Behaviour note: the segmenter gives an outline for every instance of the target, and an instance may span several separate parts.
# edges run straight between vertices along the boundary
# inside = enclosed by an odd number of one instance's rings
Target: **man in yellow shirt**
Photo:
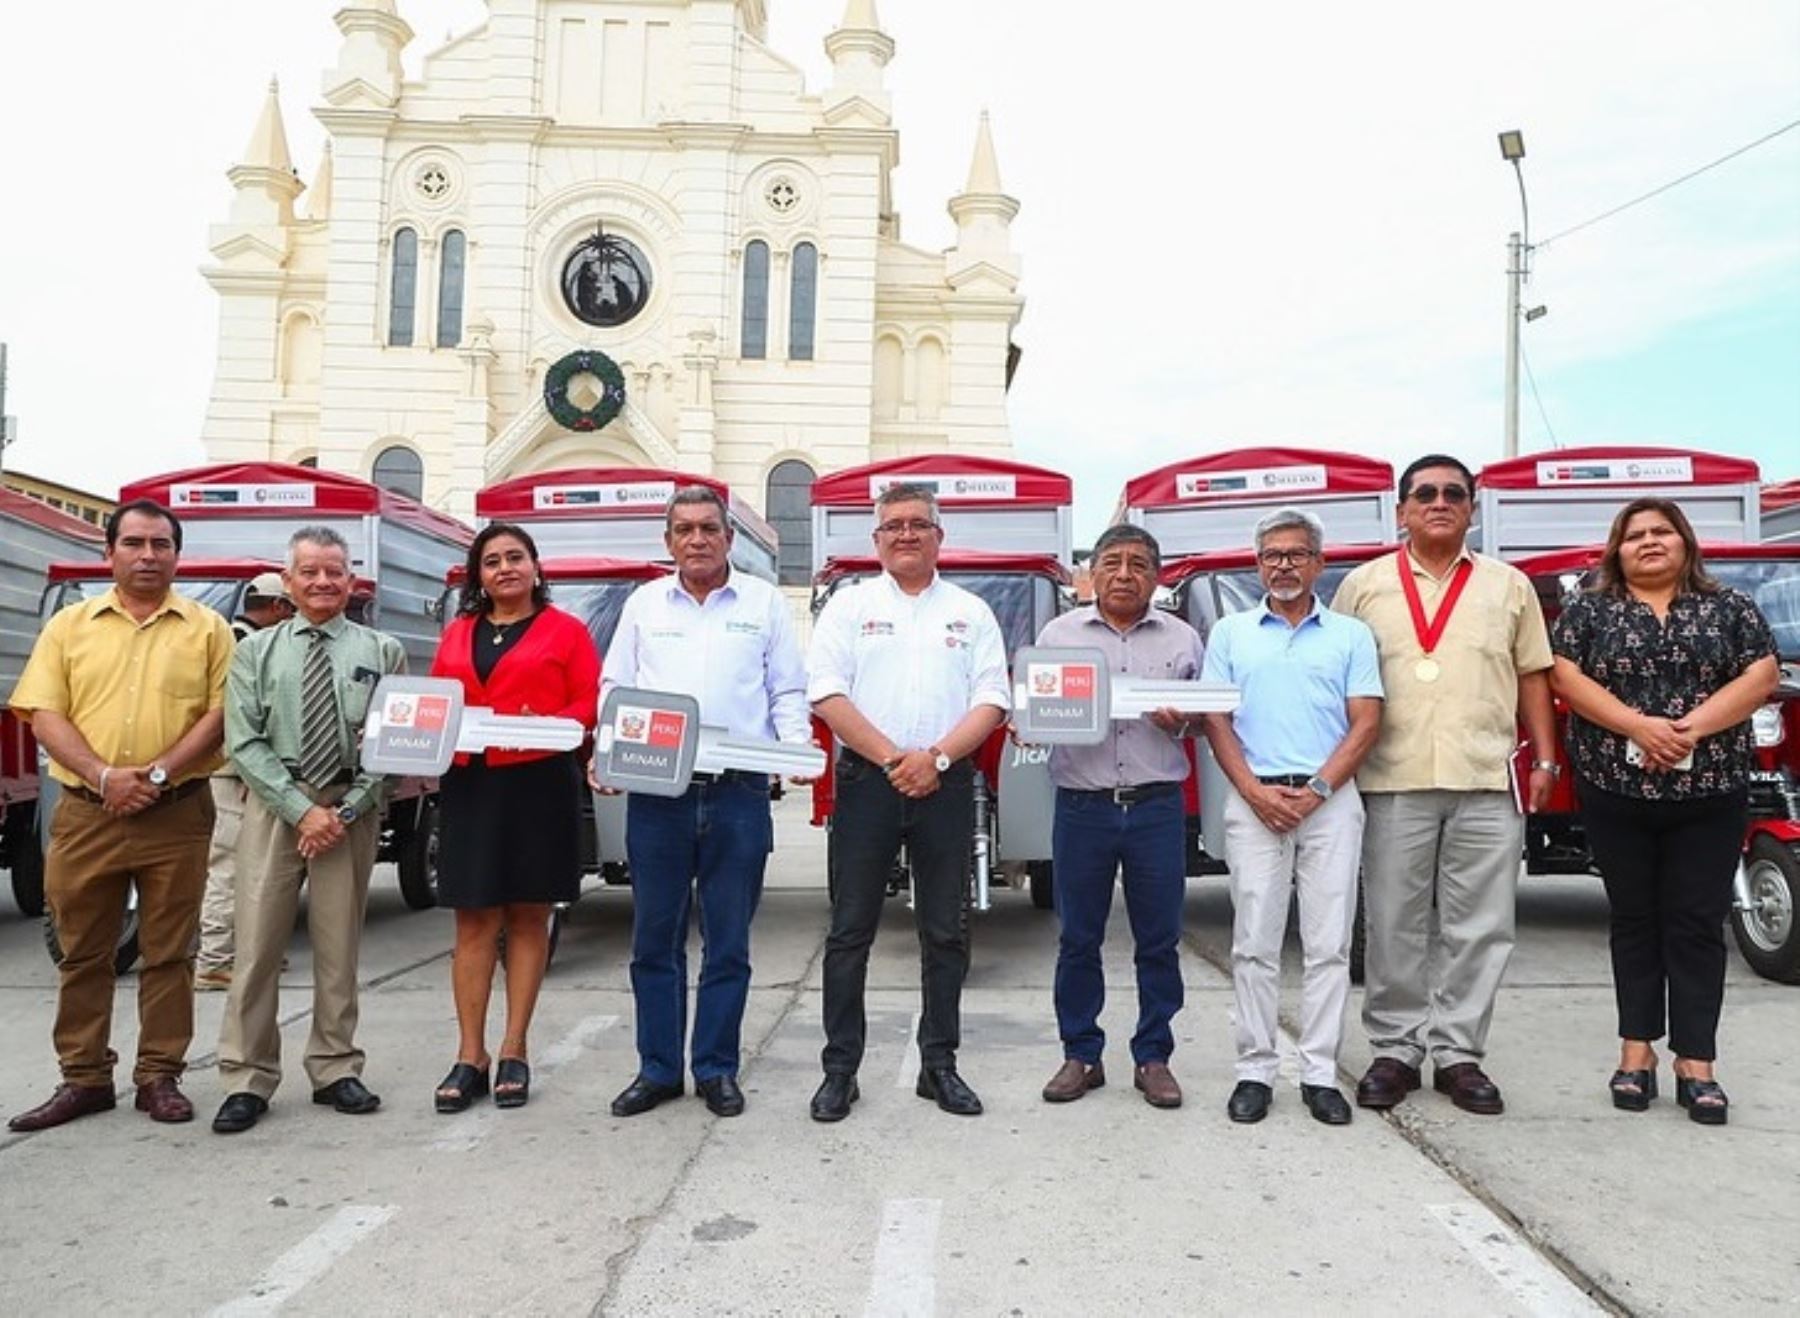
[[[1331,607],[1365,622],[1375,635],[1386,699],[1379,738],[1355,775],[1367,811],[1363,844],[1367,947],[1363,1018],[1375,1057],[1356,1090],[1359,1106],[1390,1109],[1421,1084],[1424,1059],[1433,1062],[1433,1086],[1465,1112],[1495,1116],[1505,1107],[1499,1087],[1483,1070],[1492,1008],[1514,944],[1514,899],[1523,852],[1524,822],[1520,808],[1542,809],[1558,772],[1548,672],[1553,662],[1541,609],[1532,585],[1516,568],[1467,549],[1476,480],[1463,462],[1433,454],[1409,464],[1397,486],[1403,547],[1348,574]],[[1532,750],[1532,768],[1516,799],[1509,779],[1522,721]]]
[[[10,1120],[12,1131],[40,1130],[115,1107],[112,1073],[117,1057],[109,1046],[114,984],[113,955],[132,885],[139,897],[139,1042],[133,1074],[137,1107],[161,1123],[192,1120],[193,1108],[178,1086],[193,1031],[192,953],[215,813],[207,777],[220,766],[225,679],[234,646],[229,626],[217,613],[171,590],[181,547],[181,525],[169,511],[147,500],[117,508],[106,524],[106,555],[115,583],[104,595],[65,607],[45,626],[10,700],[53,761],[50,772],[64,788],[52,824],[46,867],[46,896],[64,952],[53,1035],[63,1080],[49,1101]]]

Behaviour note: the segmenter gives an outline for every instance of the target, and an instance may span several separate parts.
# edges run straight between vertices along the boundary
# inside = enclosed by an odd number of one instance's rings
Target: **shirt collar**
[[[1286,618],[1276,613],[1270,606],[1270,598],[1266,592],[1257,606],[1259,627],[1265,621],[1272,620],[1288,626]],[[1303,626],[1310,622],[1318,622],[1322,626],[1324,610],[1317,593],[1313,591],[1309,610],[1298,625]]]
[[[678,569],[667,576],[666,597],[671,600],[679,597],[704,608],[704,602],[696,600],[681,582]],[[725,581],[709,593],[709,597],[728,592],[734,599],[738,593],[736,588],[737,570],[729,565]]]
[[[185,620],[192,620],[197,609],[204,607],[171,588],[154,611],[143,622],[147,624],[166,613],[173,613]],[[136,620],[127,608],[118,587],[115,585],[89,603],[89,616],[94,617],[108,611],[116,612],[137,624]]]
[[[1082,607],[1086,615],[1082,619],[1083,625],[1097,625],[1103,627],[1117,635],[1125,635],[1142,627],[1159,627],[1165,624],[1168,620],[1153,602],[1143,615],[1122,632],[1113,626],[1099,610],[1097,603],[1091,603]]]
[[[335,640],[342,634],[347,624],[345,616],[341,613],[321,623],[315,624],[297,614],[292,620],[292,624],[301,635],[308,635],[315,630],[321,631],[329,638]]]
[[[1473,564],[1475,557],[1474,552],[1469,548],[1466,538],[1456,557],[1452,562],[1444,578],[1435,577],[1413,556],[1409,545],[1400,549],[1409,569],[1434,581],[1447,580],[1449,573],[1455,570],[1457,564],[1467,561]]]
[[[890,593],[897,598],[921,600],[933,595],[943,577],[934,569],[931,580],[922,591],[915,595],[909,595],[899,584],[892,574],[884,569],[881,574],[881,579],[885,582]]]

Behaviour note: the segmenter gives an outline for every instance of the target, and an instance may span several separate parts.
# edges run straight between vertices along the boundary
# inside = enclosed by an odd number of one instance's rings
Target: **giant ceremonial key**
[[[580,722],[569,718],[496,714],[491,708],[465,706],[462,683],[452,679],[388,675],[379,682],[372,697],[361,740],[361,763],[365,770],[386,774],[436,776],[445,772],[457,752],[474,753],[492,749],[560,751],[577,749],[585,735]]]
[[[1183,714],[1228,713],[1237,709],[1241,695],[1234,685],[1193,680],[1161,679],[1111,674],[1103,651],[1081,647],[1022,647],[1014,657],[1013,717],[1020,741],[1035,744],[1097,745],[1106,739],[1110,722],[1134,720],[1161,708],[1172,708]]]
[[[815,746],[786,743],[764,738],[731,735],[722,729],[701,724],[696,700],[679,694],[620,687],[609,692],[602,706],[595,744],[594,778],[605,788],[663,796],[680,796],[687,790],[695,773],[715,774],[729,770],[810,779],[826,769],[825,754]]]

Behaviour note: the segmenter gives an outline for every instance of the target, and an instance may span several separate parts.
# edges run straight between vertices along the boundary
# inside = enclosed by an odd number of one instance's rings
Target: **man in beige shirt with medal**
[[[1534,812],[1547,801],[1557,770],[1548,672],[1553,662],[1541,609],[1528,579],[1516,569],[1466,548],[1476,481],[1464,463],[1434,454],[1413,462],[1400,477],[1398,519],[1405,546],[1353,571],[1339,588],[1332,608],[1363,620],[1375,633],[1387,698],[1379,740],[1356,775],[1367,813],[1363,851],[1367,932],[1364,1019],[1375,1057],[1356,1090],[1359,1106],[1388,1109],[1421,1085],[1421,1066],[1431,1057],[1434,1087],[1467,1112],[1495,1115],[1504,1109],[1500,1090],[1481,1068],[1496,993],[1513,947],[1515,894],[1522,856],[1524,823],[1510,778],[1521,719],[1528,733],[1532,763],[1522,798]]]

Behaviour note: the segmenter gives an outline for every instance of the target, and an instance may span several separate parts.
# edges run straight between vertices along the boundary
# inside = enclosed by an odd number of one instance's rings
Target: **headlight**
[[[1782,716],[1782,707],[1778,704],[1766,704],[1753,713],[1751,720],[1755,745],[1762,748],[1778,746],[1783,742],[1785,733]]]

